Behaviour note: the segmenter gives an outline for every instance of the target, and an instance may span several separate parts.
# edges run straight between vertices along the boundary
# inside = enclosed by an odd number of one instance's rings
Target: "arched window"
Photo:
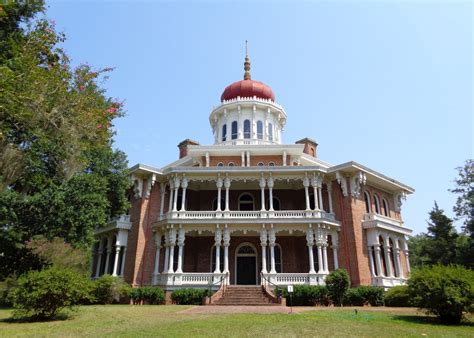
[[[268,166],[275,166],[275,163],[272,161],[268,163]]]
[[[233,162],[229,162],[228,165],[228,166],[232,167],[235,166]]]
[[[368,213],[372,212],[371,211],[370,198],[368,192],[364,191],[364,196],[366,211]]]
[[[380,204],[378,196],[375,193],[374,196],[374,201],[375,213],[380,214]]]
[[[245,120],[244,123],[244,138],[247,139],[251,138],[251,127],[250,120]]]
[[[225,142],[227,138],[227,126],[225,123],[222,128],[222,141]]]
[[[257,121],[257,138],[259,139],[263,139],[263,125],[262,121]]]
[[[388,202],[387,203],[386,199],[382,199],[383,212],[384,216],[390,217]]]
[[[239,198],[239,210],[244,211],[251,211],[255,210],[254,207],[254,198],[251,194],[247,193],[243,193]]]
[[[219,167],[223,167],[224,165],[224,163],[222,162],[220,162],[216,165]]]
[[[282,273],[282,250],[280,245],[276,243],[274,247],[275,267],[276,272],[278,273]],[[267,246],[267,271],[271,271],[271,251],[270,246]]]
[[[257,166],[264,166],[264,163],[263,162],[259,162],[258,161]]]
[[[213,245],[211,251],[211,262],[210,271],[211,273],[215,271],[216,265],[216,247],[217,246]],[[219,246],[220,254],[220,265],[219,263],[220,271],[222,272],[224,268],[224,248],[223,246]]]
[[[231,134],[231,138],[232,140],[237,139],[238,135],[238,125],[237,121],[233,121],[231,127],[232,129]]]
[[[273,127],[272,123],[268,123],[268,133],[269,141],[273,141]]]
[[[384,244],[384,240],[382,236],[379,236],[380,254],[381,255],[382,271],[383,276],[387,276],[387,263],[385,257],[385,251],[386,249]]]

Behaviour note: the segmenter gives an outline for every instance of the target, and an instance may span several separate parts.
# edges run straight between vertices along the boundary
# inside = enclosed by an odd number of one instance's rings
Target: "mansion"
[[[276,286],[304,284],[321,286],[330,272],[339,268],[347,269],[353,285],[375,285],[387,288],[405,283],[410,273],[409,256],[406,238],[412,232],[402,222],[401,207],[405,196],[414,192],[412,188],[365,166],[352,161],[334,165],[317,158],[317,142],[307,137],[288,145],[282,142],[282,131],[287,121],[287,113],[276,101],[272,89],[264,83],[251,79],[248,55],[244,64],[244,79],[227,86],[221,95],[220,104],[208,115],[215,143],[207,146],[187,138],[179,144],[179,159],[161,168],[138,164],[129,169],[134,186],[130,194],[131,208],[128,215],[122,215],[95,231],[97,242],[94,250],[93,277],[109,274],[122,277],[133,286],[158,285],[168,292],[183,287],[211,287],[216,290],[225,285],[260,285],[266,283]]]

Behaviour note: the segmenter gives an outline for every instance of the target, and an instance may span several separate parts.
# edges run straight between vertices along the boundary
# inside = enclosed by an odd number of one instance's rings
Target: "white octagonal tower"
[[[282,144],[282,131],[286,121],[286,114],[283,108],[275,102],[275,96],[271,88],[267,85],[259,81],[252,80],[250,73],[250,63],[248,55],[246,55],[244,66],[244,80],[238,81],[226,87],[221,97],[221,104],[211,112],[209,119],[213,132],[216,145]]]

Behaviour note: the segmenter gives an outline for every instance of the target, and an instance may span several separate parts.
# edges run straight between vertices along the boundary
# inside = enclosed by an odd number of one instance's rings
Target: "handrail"
[[[227,278],[229,274],[229,272],[226,272],[225,275],[221,276],[219,280],[217,282],[209,283],[209,291],[208,293],[210,298],[212,297],[211,293],[213,284],[214,285],[221,284],[219,290],[222,289],[224,290],[221,292],[225,292],[225,287],[226,283],[224,282]]]
[[[276,295],[271,291],[267,289],[267,285],[263,283],[263,281],[275,287],[276,290],[280,290],[280,286],[272,282],[267,278],[265,276],[263,272],[261,272],[262,287],[263,287],[265,292],[271,297],[274,297],[277,302],[280,302],[279,297],[281,294],[279,296],[277,291]]]

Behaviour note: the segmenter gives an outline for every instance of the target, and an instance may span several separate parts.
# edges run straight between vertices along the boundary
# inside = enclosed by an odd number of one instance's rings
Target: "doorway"
[[[257,252],[253,245],[249,243],[243,243],[237,247],[236,252],[236,265],[235,269],[236,277],[236,284],[241,285],[257,285]]]

